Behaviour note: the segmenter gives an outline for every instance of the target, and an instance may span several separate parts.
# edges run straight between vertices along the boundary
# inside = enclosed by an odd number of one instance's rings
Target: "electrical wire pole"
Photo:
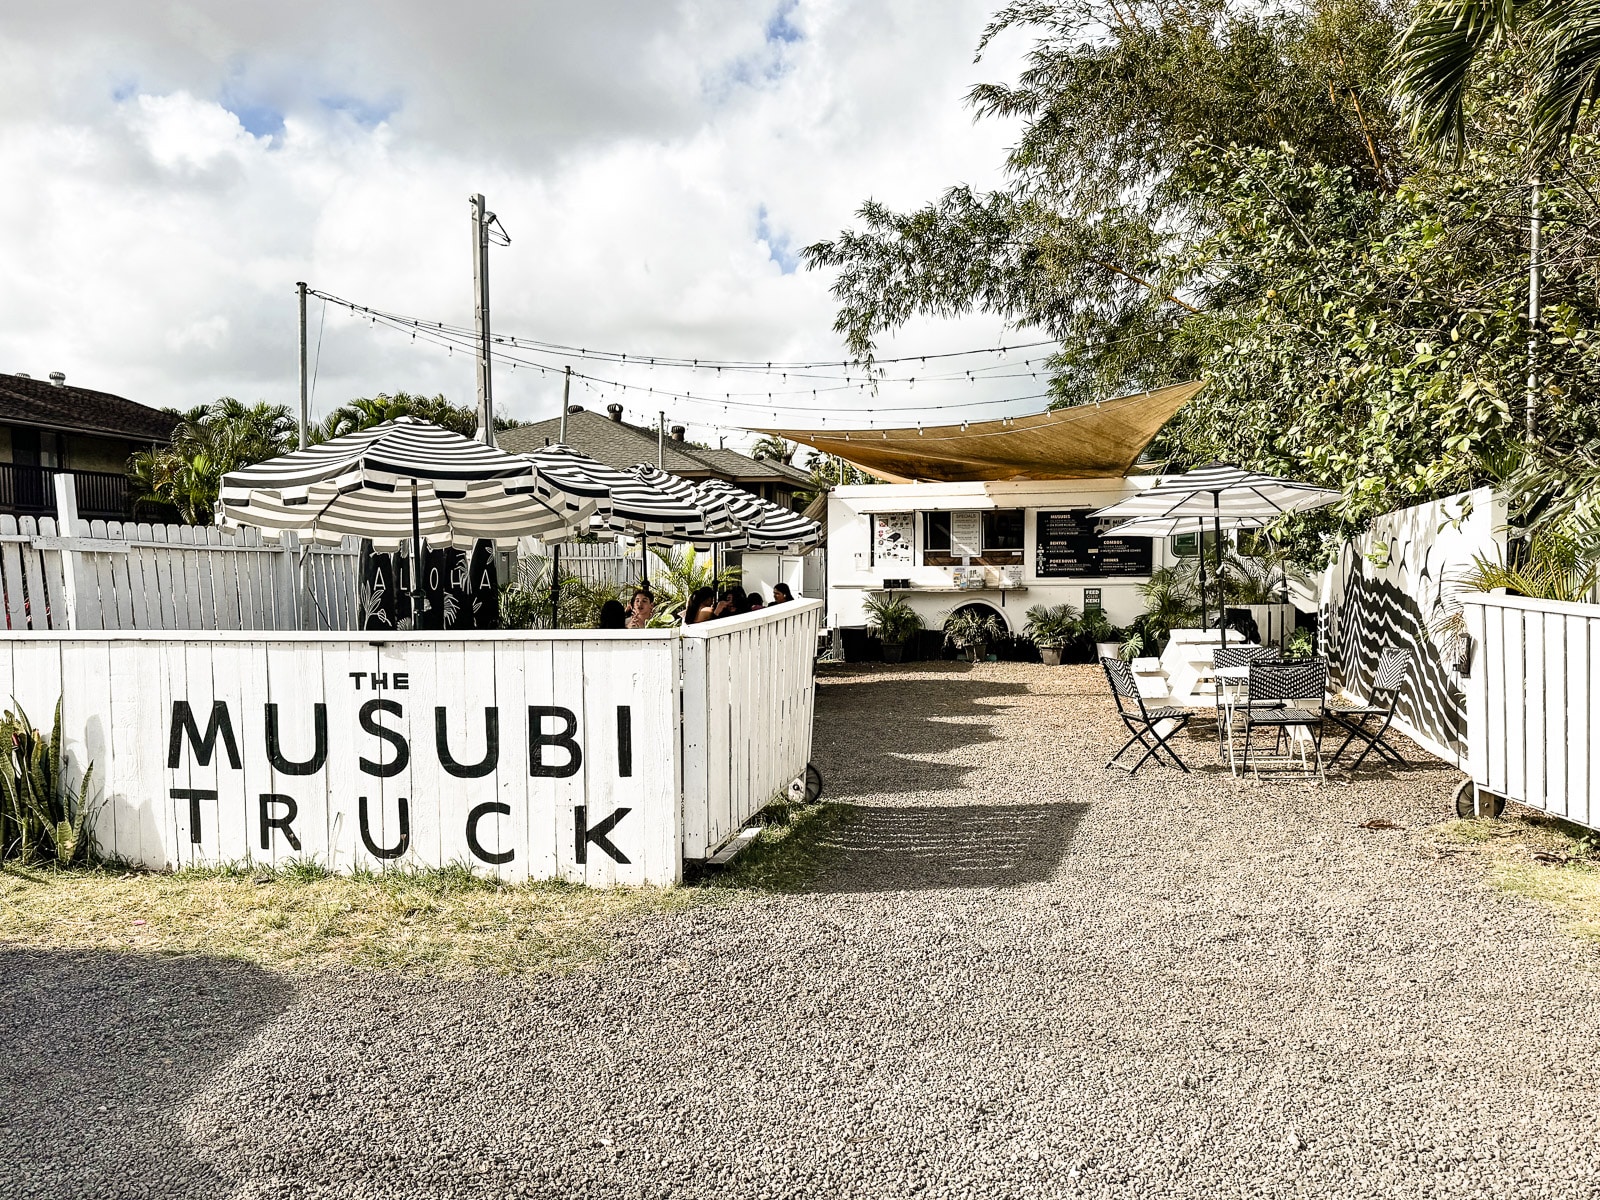
[[[477,406],[480,440],[492,447],[495,443],[492,390],[491,357],[492,337],[491,333],[488,248],[491,243],[508,247],[510,239],[494,214],[486,210],[484,197],[481,193],[470,196],[474,271],[474,300],[477,358]]]
[[[298,448],[304,450],[308,445],[309,406],[308,401],[307,356],[307,284],[303,281],[297,283],[299,325],[299,425]]]
[[[565,369],[562,405],[559,420],[559,429],[558,440],[564,445],[567,441],[567,428],[572,370],[568,364]]]
[[[665,414],[662,410],[658,415],[658,458],[657,465],[658,469],[664,469]]]

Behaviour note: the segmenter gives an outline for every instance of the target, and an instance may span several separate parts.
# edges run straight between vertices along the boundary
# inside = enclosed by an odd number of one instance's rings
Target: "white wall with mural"
[[[1323,649],[1330,660],[1333,680],[1356,696],[1365,696],[1380,653],[1395,644],[1413,650],[1412,668],[1401,691],[1395,727],[1436,755],[1464,766],[1466,759],[1466,715],[1462,675],[1464,640],[1441,629],[1445,619],[1460,611],[1460,579],[1478,556],[1503,559],[1506,518],[1503,504],[1488,487],[1390,513],[1378,518],[1364,535],[1344,544],[1339,557],[1323,576],[1320,604]]]

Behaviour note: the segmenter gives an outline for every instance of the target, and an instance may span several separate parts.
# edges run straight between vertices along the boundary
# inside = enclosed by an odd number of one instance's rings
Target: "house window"
[[[923,552],[945,555],[950,555],[951,549],[950,512],[924,512],[923,517]]]

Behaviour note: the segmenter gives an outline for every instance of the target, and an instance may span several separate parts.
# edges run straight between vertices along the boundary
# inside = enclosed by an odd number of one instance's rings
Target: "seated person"
[[[761,595],[758,593],[750,596],[748,611],[752,612],[764,609],[764,602]]]
[[[648,588],[641,587],[635,590],[630,601],[625,627],[632,629],[647,628],[654,611],[653,595]]]
[[[772,604],[778,604],[790,601],[794,598],[789,586],[785,583],[780,582],[774,585],[773,592]]]
[[[622,629],[626,627],[626,611],[620,601],[615,599],[609,599],[602,606],[599,614],[598,629]]]

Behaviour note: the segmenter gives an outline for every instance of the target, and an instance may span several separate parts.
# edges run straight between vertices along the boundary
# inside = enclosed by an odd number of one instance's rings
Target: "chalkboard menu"
[[[1150,574],[1153,562],[1153,542],[1149,539],[1100,538],[1095,531],[1101,523],[1092,518],[1088,509],[1037,512],[1036,566],[1035,574],[1040,577],[1088,577],[1145,576]]]

